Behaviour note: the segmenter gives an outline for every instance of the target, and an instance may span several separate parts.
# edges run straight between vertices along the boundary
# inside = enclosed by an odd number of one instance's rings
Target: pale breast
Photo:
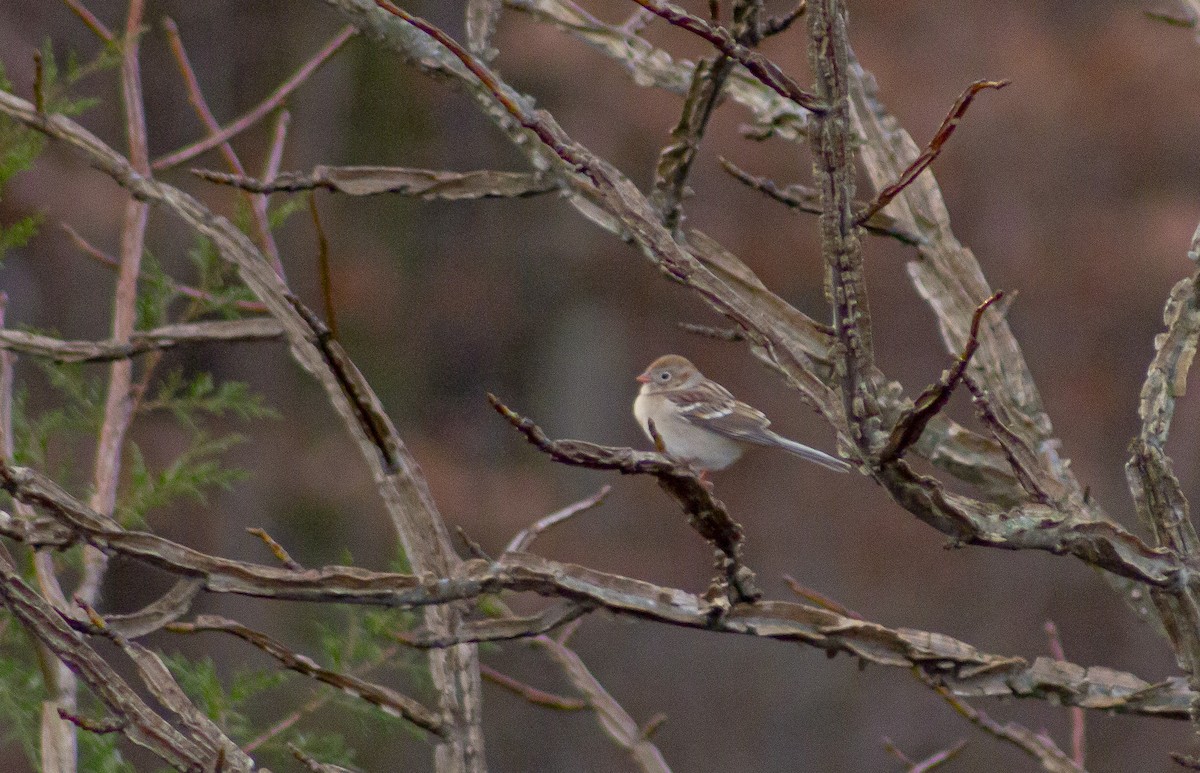
[[[666,399],[658,395],[639,395],[634,403],[633,413],[644,433],[653,440],[648,430],[647,420],[653,419],[656,429],[670,455],[699,469],[714,471],[726,468],[741,456],[743,448],[739,443],[709,430],[694,425],[679,416],[668,404]]]

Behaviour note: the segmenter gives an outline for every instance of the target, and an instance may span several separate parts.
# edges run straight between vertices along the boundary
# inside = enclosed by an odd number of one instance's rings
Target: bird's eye
[[[669,381],[671,377],[670,373],[666,371],[661,371],[658,375],[658,379],[663,382]]]

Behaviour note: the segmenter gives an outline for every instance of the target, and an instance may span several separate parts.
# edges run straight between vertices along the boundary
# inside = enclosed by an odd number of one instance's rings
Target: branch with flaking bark
[[[128,684],[63,618],[47,601],[26,585],[5,557],[0,556],[0,599],[31,635],[47,647],[81,679],[122,726],[120,731],[129,741],[150,751],[168,764],[182,770],[210,770],[222,753],[223,746],[205,743],[205,739],[188,736],[149,707]],[[228,770],[250,771],[253,765],[240,764],[236,756],[227,760]]]
[[[0,330],[0,349],[30,354],[60,362],[80,363],[93,362],[107,362],[130,358],[150,352],[167,350],[182,345],[199,343],[278,340],[284,337],[283,327],[272,318],[254,319],[205,321],[164,325],[148,331],[136,331],[131,333],[127,342],[113,341],[69,341],[23,331]]]
[[[873,455],[882,443],[883,419],[875,382],[870,377],[874,364],[871,322],[858,228],[852,216],[855,187],[847,81],[848,47],[845,10],[839,0],[814,0],[808,8],[809,34],[808,52],[810,65],[816,77],[815,93],[828,109],[813,116],[810,137],[814,174],[821,201],[820,229],[822,252],[827,267],[826,285],[838,345],[841,397],[853,444],[865,455]]]
[[[1167,330],[1155,338],[1156,354],[1149,367],[1141,392],[1139,411],[1142,422],[1140,431],[1131,444],[1131,457],[1126,466],[1126,477],[1140,517],[1153,533],[1156,544],[1169,548],[1186,560],[1194,559],[1200,551],[1200,539],[1191,520],[1188,502],[1165,449],[1177,399],[1185,394],[1187,377],[1200,340],[1200,294],[1197,287],[1199,273],[1179,281],[1170,293],[1163,315]],[[1185,588],[1176,593],[1152,592],[1151,596],[1162,618],[1180,666],[1189,673],[1193,689],[1200,684],[1200,592],[1194,588]],[[1194,718],[1200,722],[1200,713]]]
[[[710,593],[716,594],[725,588],[734,601],[753,601],[762,595],[756,584],[753,572],[740,561],[744,534],[739,524],[734,521],[724,504],[717,499],[695,471],[659,452],[640,452],[632,449],[602,446],[584,441],[568,440],[552,440],[533,421],[514,412],[493,395],[489,394],[488,398],[493,407],[536,447],[560,463],[596,469],[618,471],[624,474],[649,474],[657,479],[661,487],[677,501],[689,518],[689,524],[716,549],[719,574]]]
[[[421,729],[438,736],[446,734],[446,725],[438,715],[415,700],[386,687],[369,682],[357,677],[323,668],[310,658],[294,652],[273,638],[230,619],[214,615],[199,615],[192,622],[168,624],[166,630],[177,633],[224,632],[246,641],[278,661],[285,667],[359,698],[377,707],[386,714],[405,719]]]
[[[336,566],[298,571],[211,556],[145,532],[125,532],[35,473],[5,465],[0,472],[6,489],[16,497],[50,513],[98,547],[198,580],[210,592],[302,601],[409,607],[440,605],[502,591],[530,591],[665,624],[797,642],[831,652],[843,652],[872,663],[891,666],[919,666],[938,677],[959,695],[1058,698],[1068,705],[1185,719],[1193,694],[1180,679],[1151,684],[1129,674],[1099,667],[1088,668],[1043,658],[1030,665],[1019,658],[983,654],[968,644],[934,633],[888,628],[823,609],[781,602],[738,603],[732,607],[681,591],[521,553],[509,553],[492,562],[468,561],[447,578],[374,572],[355,567]],[[1161,566],[1158,571],[1178,574],[1180,567]]]
[[[269,180],[193,168],[192,173],[202,179],[256,193],[295,192],[320,188],[353,196],[375,195],[389,193],[418,197],[424,200],[466,200],[488,198],[510,198],[534,196],[555,191],[559,185],[543,175],[489,170],[463,172],[399,167],[367,166],[336,167],[319,165],[310,173],[287,172],[279,174]]]

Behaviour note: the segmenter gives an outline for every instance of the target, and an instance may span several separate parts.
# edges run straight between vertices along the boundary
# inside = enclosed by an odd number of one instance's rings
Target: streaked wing
[[[764,432],[771,423],[763,413],[745,403],[737,400],[727,390],[714,384],[715,389],[673,390],[662,394],[678,407],[680,416],[690,423],[717,433],[731,439],[758,444],[769,445],[774,441]]]

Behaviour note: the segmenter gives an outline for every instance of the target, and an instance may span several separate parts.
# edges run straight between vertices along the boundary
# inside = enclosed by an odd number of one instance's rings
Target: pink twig
[[[110,43],[114,40],[114,36],[111,30],[101,21],[77,0],[63,0],[64,4],[73,12],[74,12],[87,27],[105,42]]]
[[[1070,708],[1072,734],[1072,759],[1080,768],[1084,767],[1086,758],[1086,731],[1084,710],[1078,706]],[[1055,623],[1048,619],[1044,626],[1052,656],[1059,661],[1066,661],[1065,652]]]
[[[153,161],[151,168],[160,171],[187,161],[225,142],[255,124],[282,103],[288,95],[301,85],[356,32],[356,28],[348,24],[323,48],[291,77],[262,102],[240,117],[210,136]]]

